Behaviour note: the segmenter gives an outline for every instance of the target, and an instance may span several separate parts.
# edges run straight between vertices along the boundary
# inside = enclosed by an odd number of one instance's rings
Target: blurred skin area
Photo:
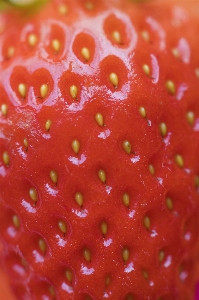
[[[8,278],[3,269],[2,264],[0,259],[0,293],[1,299],[8,300],[17,300],[14,296],[9,286],[9,282]],[[162,6],[164,2],[170,1],[177,5],[181,3],[183,6],[195,16],[199,18],[199,0],[154,0],[150,0],[153,1],[158,1],[162,3]],[[199,282],[198,285],[196,288],[196,295],[194,300],[199,300]],[[0,256],[1,258],[2,249],[2,245],[0,242]],[[14,1],[17,2],[17,0]],[[95,1],[97,0],[93,0]],[[134,0],[130,0],[132,1]]]

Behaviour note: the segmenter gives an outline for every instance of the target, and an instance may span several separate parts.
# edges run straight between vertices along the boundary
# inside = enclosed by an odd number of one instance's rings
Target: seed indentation
[[[149,230],[151,225],[151,221],[149,217],[147,216],[145,216],[143,220],[144,227],[148,230]]]
[[[72,272],[68,267],[65,272],[66,279],[70,282],[72,282],[73,276]]]
[[[29,193],[30,198],[36,203],[38,199],[38,197],[37,192],[35,188],[30,188]]]
[[[58,226],[61,232],[65,235],[67,231],[67,227],[65,222],[61,220],[61,221],[58,222]]]
[[[108,230],[108,226],[107,222],[103,221],[102,221],[100,225],[100,227],[101,231],[104,236],[106,235]]]
[[[91,261],[91,253],[90,249],[86,248],[84,248],[83,253],[83,255],[86,261],[89,262]]]
[[[173,202],[171,198],[170,197],[166,197],[166,205],[169,210],[172,210],[173,208]]]
[[[38,245],[41,251],[45,254],[46,250],[46,243],[45,242],[41,237],[38,242]]]

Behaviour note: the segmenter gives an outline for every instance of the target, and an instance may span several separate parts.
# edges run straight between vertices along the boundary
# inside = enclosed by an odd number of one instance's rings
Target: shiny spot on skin
[[[41,237],[38,242],[39,249],[45,254],[46,252],[46,243],[45,242]]]
[[[58,227],[63,234],[65,235],[67,231],[67,227],[65,222],[61,220],[58,222]]]
[[[31,33],[31,34],[28,35],[28,42],[29,46],[33,47],[37,44],[38,38],[36,34]]]
[[[27,88],[25,84],[21,83],[18,85],[18,91],[21,97],[24,98],[26,97]]]
[[[150,67],[146,64],[145,63],[142,67],[143,70],[146,75],[149,76],[150,74]]]
[[[168,80],[167,82],[166,80],[165,86],[169,93],[173,95],[175,94],[176,90],[176,88],[174,82],[170,80]]]
[[[56,39],[53,39],[51,43],[51,45],[53,49],[56,53],[60,51],[61,45],[60,41]]]
[[[71,146],[75,154],[79,154],[78,153],[80,149],[80,142],[76,139],[72,141]]]
[[[133,262],[131,262],[125,267],[124,271],[125,273],[129,273],[135,270]]]
[[[164,122],[160,123],[159,128],[159,129],[162,136],[163,137],[165,137],[167,133],[167,126]]]
[[[100,169],[98,172],[98,177],[102,183],[106,183],[106,174],[104,170]]]
[[[186,117],[188,122],[192,127],[194,125],[195,117],[194,113],[192,111],[188,111],[190,112],[187,112]]]
[[[147,42],[151,41],[150,40],[150,36],[148,31],[147,30],[143,30],[142,32],[141,30],[141,35],[143,39]]]
[[[78,191],[75,195],[75,200],[80,207],[82,207],[83,203],[83,195],[79,192]]]
[[[17,215],[13,215],[12,220],[13,224],[16,229],[19,229],[20,225],[20,221]]]
[[[73,85],[71,86],[70,87],[70,93],[71,97],[75,100],[77,100],[78,89],[77,86]]]
[[[7,52],[7,56],[5,56],[9,59],[13,57],[15,52],[15,47],[14,46],[10,46],[9,48],[8,46]]]
[[[143,220],[143,224],[146,229],[149,230],[151,225],[151,221],[149,217],[147,216],[145,216]]]
[[[5,151],[4,153],[3,151],[2,157],[3,161],[6,166],[9,166],[10,164],[10,157],[7,151]]]
[[[42,84],[40,88],[40,94],[42,98],[45,98],[47,94],[49,89],[47,84]]]
[[[51,170],[49,176],[50,174],[50,179],[51,179],[53,183],[57,184],[58,178],[58,174],[55,170]]]
[[[26,138],[24,138],[23,143],[26,149],[27,152],[28,146],[28,139]]]
[[[162,250],[160,250],[158,256],[159,261],[162,262],[163,261],[165,256],[165,252]]]
[[[146,118],[146,111],[144,107],[140,107],[139,110],[140,115],[144,118]]]
[[[115,42],[119,44],[121,44],[121,36],[120,32],[116,31],[113,31],[112,33],[112,37]]]
[[[58,7],[58,10],[60,14],[64,15],[68,13],[68,6],[64,4],[60,4]]]
[[[100,225],[100,227],[101,231],[104,236],[106,235],[108,230],[108,226],[107,222],[103,221],[102,221]]]
[[[181,168],[183,168],[184,164],[184,161],[182,156],[178,154],[178,155],[175,156],[175,161],[177,165]]]
[[[65,271],[65,276],[67,280],[71,283],[73,278],[73,276],[72,272],[68,267]]]
[[[123,148],[127,154],[130,154],[131,152],[131,144],[128,140],[124,140],[122,144]]]
[[[90,249],[86,248],[83,250],[83,256],[86,261],[89,262],[91,261],[91,253]]]
[[[129,207],[130,201],[130,197],[128,193],[124,193],[122,196],[122,200],[124,205],[127,207]]]
[[[171,198],[167,197],[166,200],[166,205],[169,210],[173,210],[173,202]]]
[[[51,127],[52,123],[52,121],[50,119],[46,121],[45,126],[46,131],[49,131]]]
[[[117,74],[112,72],[111,74],[110,72],[109,79],[112,85],[116,88],[118,87],[119,80]]]
[[[2,115],[7,116],[8,112],[8,108],[7,104],[3,104],[2,103],[1,108]]]
[[[142,272],[142,276],[145,277],[143,278],[147,280],[149,277],[148,272],[147,271],[143,269]]]
[[[130,252],[128,248],[126,247],[125,246],[122,250],[122,257],[124,262],[128,261],[130,254]]]
[[[155,174],[155,170],[153,166],[154,165],[149,164],[149,166],[148,166],[150,174],[153,175]]]
[[[102,114],[100,113],[96,113],[95,118],[96,121],[98,125],[102,127],[103,125],[104,127],[104,118]]]
[[[29,193],[30,198],[36,203],[38,199],[38,197],[37,192],[35,188],[30,188]]]
[[[90,52],[88,48],[87,47],[83,47],[81,50],[81,54],[85,61],[88,61],[90,58]]]

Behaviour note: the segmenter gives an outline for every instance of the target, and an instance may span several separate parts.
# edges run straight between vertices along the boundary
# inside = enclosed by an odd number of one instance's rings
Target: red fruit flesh
[[[62,1],[55,0],[50,2],[36,14],[24,15],[24,12],[11,10],[2,14],[2,23],[5,28],[0,37],[1,65],[0,108],[0,233],[4,248],[3,259],[17,299],[59,299],[92,300],[111,299],[120,300],[163,299],[193,299],[196,283],[199,276],[198,254],[199,248],[199,139],[198,70],[199,66],[198,51],[199,42],[196,38],[199,28],[199,21],[183,7],[156,1],[149,3],[135,4],[130,1]]]

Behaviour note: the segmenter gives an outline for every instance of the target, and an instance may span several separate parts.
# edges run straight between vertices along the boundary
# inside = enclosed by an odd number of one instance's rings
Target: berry
[[[81,300],[116,299],[120,300],[163,299],[193,299],[199,272],[198,258],[199,244],[198,234],[199,222],[199,111],[198,99],[199,65],[198,53],[199,42],[197,38],[199,23],[196,13],[184,3],[175,5],[171,2],[115,0],[88,1],[84,0],[69,1],[53,0],[21,8],[9,5],[1,12],[0,61],[1,82],[0,90],[0,234],[3,246],[2,260],[10,279],[11,285],[17,299],[68,299]]]

